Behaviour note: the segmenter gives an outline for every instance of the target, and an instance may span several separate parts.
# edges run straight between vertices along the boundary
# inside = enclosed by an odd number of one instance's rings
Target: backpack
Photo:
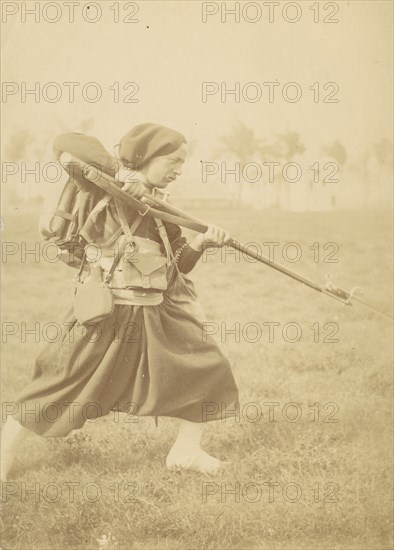
[[[57,255],[59,259],[72,267],[79,267],[83,252],[83,247],[80,242],[79,233],[78,215],[79,205],[79,190],[75,182],[68,178],[65,184],[56,187],[47,199],[47,204],[53,206],[49,210],[45,210],[41,215],[39,219],[39,232],[44,243],[53,243],[57,245],[58,251]]]
[[[112,198],[89,181],[76,175],[71,178],[63,166],[65,177],[52,186],[46,198],[44,211],[39,218],[39,232],[43,243],[52,243],[57,246],[59,259],[71,267],[79,268],[84,252],[85,241],[80,234],[81,229],[93,212],[98,203],[104,201],[108,202]],[[54,145],[55,153],[58,160],[63,152],[69,152],[87,162],[102,166],[106,173],[113,175],[118,163],[117,159],[109,155],[101,143],[95,138],[81,134],[71,133],[59,135],[56,139]]]

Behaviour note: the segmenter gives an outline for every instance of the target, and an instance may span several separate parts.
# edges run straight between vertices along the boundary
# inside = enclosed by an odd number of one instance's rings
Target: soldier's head
[[[182,166],[186,159],[187,153],[187,145],[185,137],[180,133],[169,128],[159,125],[150,123],[146,123],[137,126],[130,130],[120,141],[118,153],[119,158],[125,166],[141,172],[152,186],[164,188],[172,181],[181,174]]]

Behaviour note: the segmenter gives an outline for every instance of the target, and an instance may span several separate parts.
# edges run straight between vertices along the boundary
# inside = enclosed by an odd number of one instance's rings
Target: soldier
[[[171,469],[191,469],[207,473],[216,473],[222,463],[201,449],[200,442],[205,421],[220,419],[220,412],[204,416],[204,403],[225,404],[228,411],[238,400],[238,392],[228,361],[212,338],[202,338],[202,320],[192,283],[184,275],[193,269],[207,244],[223,245],[231,238],[226,231],[213,225],[187,242],[179,226],[164,222],[164,230],[152,217],[146,216],[139,220],[137,211],[110,200],[86,219],[81,232],[85,245],[86,259],[91,273],[96,268],[105,279],[111,270],[114,260],[114,251],[127,244],[108,285],[114,301],[113,312],[92,326],[79,324],[72,307],[61,324],[64,328],[60,342],[48,344],[36,359],[33,378],[18,396],[19,412],[7,420],[2,436],[2,478],[6,479],[19,442],[29,430],[45,437],[64,436],[74,429],[81,428],[88,418],[103,416],[113,410],[153,417],[167,416],[180,418],[179,434],[166,459],[167,467]],[[96,139],[82,134],[64,134],[55,139],[55,151],[58,158],[64,153],[69,153],[87,163],[99,163],[104,171],[122,181],[130,170],[138,168],[137,181],[124,183],[123,189],[136,198],[155,188],[163,189],[180,175],[187,153],[187,141],[179,132],[156,124],[141,124],[128,132],[122,139],[117,150],[118,159],[109,155]],[[39,419],[23,414],[23,410],[30,410],[38,405]],[[48,414],[49,403],[56,409],[56,422],[51,421]],[[93,248],[100,250],[99,259],[91,254]]]

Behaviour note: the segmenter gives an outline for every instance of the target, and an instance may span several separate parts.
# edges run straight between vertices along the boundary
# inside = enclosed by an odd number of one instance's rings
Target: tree
[[[278,143],[282,142],[286,146],[287,150],[283,153],[284,158],[286,162],[290,162],[293,157],[297,154],[302,155],[305,151],[305,147],[301,141],[300,133],[292,131],[282,134],[278,134],[278,139],[279,137]]]
[[[300,134],[295,131],[287,131],[289,132],[276,134],[275,140],[271,143],[263,143],[260,149],[261,158],[263,162],[274,161],[284,165],[292,161],[295,155],[303,155],[305,147],[301,140]],[[274,183],[275,202],[273,205],[278,208],[291,208],[291,184],[282,178],[282,169],[278,168],[274,171],[276,175]]]
[[[345,164],[345,163],[347,159],[347,155],[346,150],[343,144],[338,140],[337,140],[330,144],[330,145],[323,148],[326,153],[333,158],[337,163],[341,165]]]
[[[224,152],[236,157],[240,165],[240,182],[238,187],[237,202],[241,202],[244,183],[242,175],[243,168],[247,163],[251,161],[256,152],[260,149],[261,141],[255,134],[254,129],[248,127],[240,121],[236,125],[228,135],[220,138],[221,148],[221,152]]]

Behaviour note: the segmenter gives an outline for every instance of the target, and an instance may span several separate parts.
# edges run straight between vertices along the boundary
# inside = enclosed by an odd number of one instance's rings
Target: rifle
[[[121,201],[137,210],[141,216],[152,216],[166,222],[172,223],[202,233],[206,232],[209,226],[196,218],[154,195],[148,194],[142,196],[140,200],[133,197],[119,187],[114,178],[102,171],[99,167],[84,162],[68,154],[63,154],[61,158],[62,165],[72,177],[84,178],[93,183],[112,197]],[[231,247],[312,289],[316,291],[339,301],[346,306],[351,306],[353,300],[376,313],[391,320],[394,318],[359,299],[355,294],[361,291],[361,287],[355,287],[348,291],[339,288],[333,285],[331,274],[326,274],[326,284],[321,285],[307,278],[261,254],[251,251],[232,238],[225,244]]]

